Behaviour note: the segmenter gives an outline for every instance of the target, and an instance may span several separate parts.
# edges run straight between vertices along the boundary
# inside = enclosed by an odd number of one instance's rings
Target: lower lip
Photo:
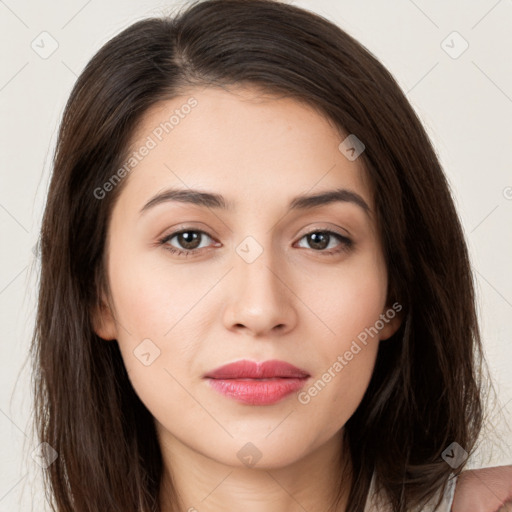
[[[252,405],[269,405],[278,402],[286,396],[297,391],[303,387],[307,378],[283,378],[261,379],[215,379],[209,378],[210,386],[220,393],[228,397],[240,402]]]

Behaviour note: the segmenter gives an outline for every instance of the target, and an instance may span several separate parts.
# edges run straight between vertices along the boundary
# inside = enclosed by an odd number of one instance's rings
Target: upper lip
[[[224,365],[213,370],[205,374],[204,378],[223,379],[250,378],[258,379],[271,378],[304,378],[310,376],[308,372],[284,361],[276,360],[269,360],[261,362],[256,362],[248,360],[242,360]]]

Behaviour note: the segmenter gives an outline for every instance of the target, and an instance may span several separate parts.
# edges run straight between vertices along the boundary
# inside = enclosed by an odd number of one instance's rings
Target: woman
[[[41,284],[34,341],[36,417],[40,438],[59,454],[46,471],[51,496],[57,511],[108,511],[327,510],[333,511],[397,510],[457,510],[499,481],[498,504],[487,501],[485,511],[505,504],[510,467],[495,468],[492,477],[478,478],[480,489],[462,471],[483,427],[481,349],[469,260],[462,229],[444,175],[426,132],[392,76],[365,48],[329,21],[294,6],[266,0],[212,0],[193,4],[175,17],[139,21],[108,42],[89,63],[72,90],[62,121],[41,234]]]

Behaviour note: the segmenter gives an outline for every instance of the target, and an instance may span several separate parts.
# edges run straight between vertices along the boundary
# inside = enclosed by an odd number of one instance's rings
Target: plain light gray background
[[[512,433],[505,421],[512,418],[512,270],[512,66],[512,0],[447,1],[399,0],[392,2],[344,0],[288,1],[314,11],[337,23],[367,47],[394,75],[427,128],[450,181],[469,244],[476,279],[483,341],[499,400],[490,419],[497,425],[502,444],[495,445],[484,431],[480,448],[469,467],[512,464]],[[177,2],[153,0],[52,0],[45,2],[17,0],[0,0],[0,29],[2,36],[0,78],[2,165],[0,176],[0,333],[0,512],[44,510],[39,477],[40,469],[30,455],[37,445],[31,434],[29,418],[31,404],[30,365],[22,366],[26,359],[34,317],[37,286],[37,261],[32,251],[37,241],[58,122],[75,79],[96,50],[122,29],[142,17],[171,13]],[[52,50],[52,45],[59,45],[50,56],[40,54]]]

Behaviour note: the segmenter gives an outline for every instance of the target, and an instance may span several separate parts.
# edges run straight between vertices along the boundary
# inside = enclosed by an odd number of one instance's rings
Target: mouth
[[[302,388],[310,376],[308,372],[284,361],[272,360],[260,363],[247,360],[243,360],[225,365],[205,374],[204,378],[208,381],[211,388],[225,396],[241,403],[252,405],[268,405],[276,403],[292,393]]]

